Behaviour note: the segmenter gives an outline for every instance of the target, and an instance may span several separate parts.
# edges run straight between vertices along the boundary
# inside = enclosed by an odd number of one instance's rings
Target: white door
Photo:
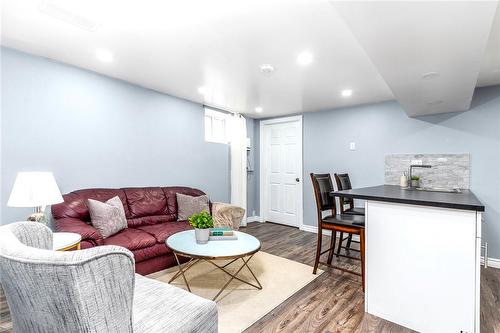
[[[279,119],[274,119],[261,122],[261,199],[262,217],[266,221],[299,227],[302,223],[302,117],[288,117]]]

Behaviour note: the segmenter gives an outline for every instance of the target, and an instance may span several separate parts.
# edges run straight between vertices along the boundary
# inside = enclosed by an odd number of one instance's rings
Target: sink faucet
[[[408,188],[411,189],[412,187],[412,172],[413,168],[430,168],[433,166],[429,165],[423,165],[411,164],[409,168],[409,175]]]

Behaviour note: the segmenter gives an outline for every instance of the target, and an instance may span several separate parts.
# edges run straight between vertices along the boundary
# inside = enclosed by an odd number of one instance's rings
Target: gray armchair
[[[216,304],[171,285],[143,277],[134,273],[134,258],[129,250],[116,246],[101,246],[80,251],[60,252],[52,251],[52,231],[44,225],[34,222],[16,222],[0,228],[0,282],[4,290],[10,308],[14,331],[19,332],[174,332],[217,332],[217,311]]]

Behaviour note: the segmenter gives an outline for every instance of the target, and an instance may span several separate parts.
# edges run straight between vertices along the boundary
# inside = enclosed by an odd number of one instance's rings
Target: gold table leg
[[[182,276],[185,283],[189,292],[192,292],[188,283],[185,273],[197,263],[203,260],[211,264],[219,269],[223,272],[231,277],[224,285],[220,290],[212,299],[214,302],[234,279],[249,285],[257,289],[261,290],[262,286],[260,282],[254,273],[249,266],[248,263],[254,255],[250,255],[246,261],[244,257],[237,258],[222,266],[218,265],[211,260],[207,259],[195,259],[191,258],[188,262],[186,267],[184,270],[181,266],[177,253],[174,252],[174,255],[179,268],[179,271],[172,277],[168,283],[170,283],[176,279],[180,276]],[[255,281],[256,281],[257,285],[250,282],[242,279],[237,276],[245,266],[251,274]],[[238,259],[242,259],[243,263],[234,274],[228,271],[225,267],[237,261]]]

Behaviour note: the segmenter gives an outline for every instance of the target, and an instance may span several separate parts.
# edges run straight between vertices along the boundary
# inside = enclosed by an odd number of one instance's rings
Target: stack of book
[[[225,227],[223,228],[211,228],[209,232],[209,239],[210,241],[221,240],[236,240],[237,236],[231,228]]]

